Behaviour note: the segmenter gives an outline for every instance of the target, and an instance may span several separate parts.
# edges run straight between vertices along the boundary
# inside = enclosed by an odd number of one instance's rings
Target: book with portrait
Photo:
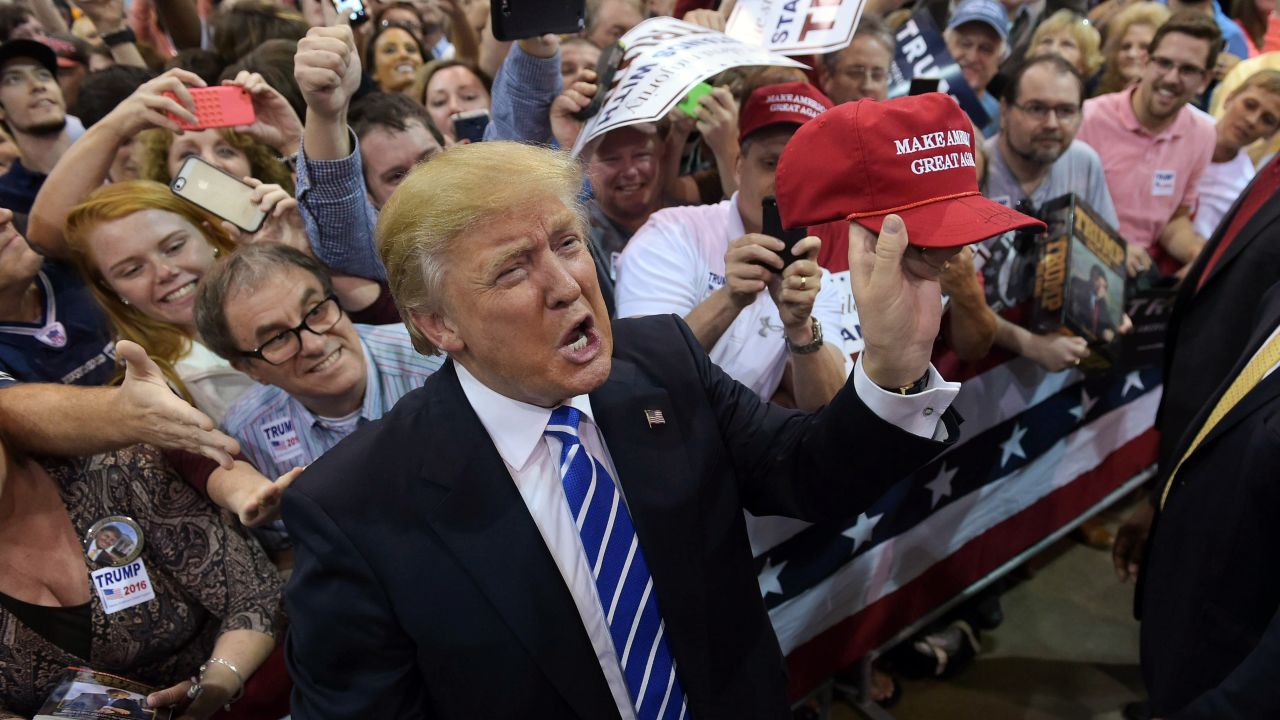
[[[1041,333],[1063,332],[1085,338],[1099,360],[1108,365],[1116,360],[1116,342],[1124,314],[1126,271],[1126,245],[1113,228],[1100,218],[1094,210],[1072,193],[1047,202],[1039,214],[1048,227],[1040,246],[1036,265],[1032,330]]]
[[[171,708],[147,709],[143,700],[155,689],[128,679],[82,667],[70,667],[32,720],[57,720],[61,719],[98,720],[114,719],[123,720],[170,720],[173,712]]]

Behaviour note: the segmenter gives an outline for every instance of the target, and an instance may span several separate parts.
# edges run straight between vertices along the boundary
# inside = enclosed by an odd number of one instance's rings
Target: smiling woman
[[[193,314],[196,285],[220,253],[230,253],[236,247],[214,217],[173,195],[165,186],[147,180],[111,184],[96,191],[68,214],[65,234],[75,265],[110,319],[116,339],[129,339],[142,345],[161,368],[170,384],[187,399],[219,423],[227,408],[253,381],[206,349],[196,337]]]
[[[392,22],[378,29],[369,42],[366,60],[366,65],[379,89],[388,93],[410,92],[415,80],[417,71],[426,61],[420,41],[410,29],[397,23]]]

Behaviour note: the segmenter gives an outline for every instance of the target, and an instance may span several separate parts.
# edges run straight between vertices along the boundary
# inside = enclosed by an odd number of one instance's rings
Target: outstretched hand
[[[897,215],[887,215],[878,238],[857,223],[849,223],[849,261],[852,289],[859,312],[865,343],[862,360],[867,377],[879,386],[891,388],[909,385],[923,377],[928,370],[933,344],[939,332],[943,310],[939,275],[945,262],[956,253],[956,249],[922,249],[909,246],[905,225]]]
[[[116,355],[126,363],[125,378],[119,390],[121,417],[125,433],[134,441],[155,445],[162,448],[183,450],[202,455],[215,461],[229,470],[233,465],[232,455],[240,451],[237,442],[218,430],[211,419],[178,396],[169,388],[160,369],[140,345],[122,339],[116,346]]]

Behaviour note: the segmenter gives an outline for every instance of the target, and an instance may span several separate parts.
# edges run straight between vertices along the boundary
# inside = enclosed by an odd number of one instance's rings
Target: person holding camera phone
[[[669,208],[655,212],[631,239],[620,258],[616,299],[618,317],[674,313],[682,315],[711,359],[763,399],[779,399],[803,410],[815,410],[827,403],[844,382],[844,364],[836,347],[824,341],[822,329],[840,327],[840,296],[815,261],[821,243],[815,236],[802,239],[790,250],[795,260],[787,265],[782,256],[784,241],[763,234],[763,200],[774,193],[774,170],[778,158],[797,127],[831,107],[830,101],[815,87],[806,83],[784,83],[758,88],[743,105],[739,122],[742,149],[737,165],[738,190],[729,200],[713,205]]]

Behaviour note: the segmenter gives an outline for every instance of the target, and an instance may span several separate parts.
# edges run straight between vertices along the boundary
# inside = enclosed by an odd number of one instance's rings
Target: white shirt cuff
[[[927,390],[911,395],[902,395],[885,390],[869,379],[865,372],[860,354],[854,370],[854,382],[855,390],[866,406],[876,415],[885,421],[917,436],[937,440],[947,440],[947,429],[940,419],[954,400],[960,389],[961,383],[946,381],[930,363]]]

